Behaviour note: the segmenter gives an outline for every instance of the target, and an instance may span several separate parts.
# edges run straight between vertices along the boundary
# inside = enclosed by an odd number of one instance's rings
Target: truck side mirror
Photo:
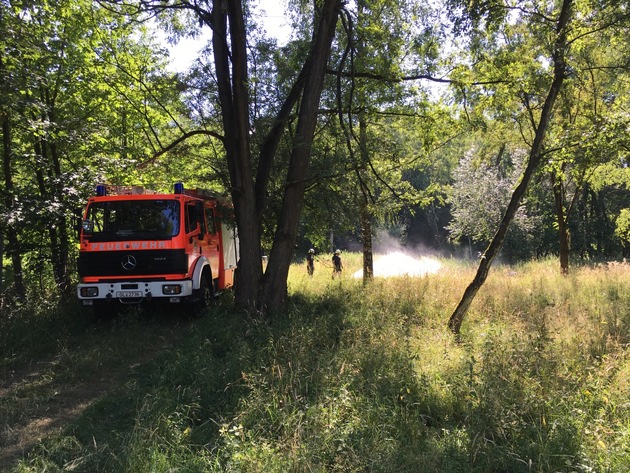
[[[81,228],[83,232],[84,235],[88,235],[92,233],[94,225],[93,221],[88,219],[86,219],[82,221]]]

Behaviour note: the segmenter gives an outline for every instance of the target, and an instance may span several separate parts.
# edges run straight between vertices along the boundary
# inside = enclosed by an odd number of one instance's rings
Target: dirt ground
[[[50,435],[61,431],[72,421],[76,419],[90,406],[109,392],[122,385],[139,368],[173,345],[184,332],[187,322],[153,324],[145,340],[139,340],[128,349],[121,352],[119,359],[112,358],[110,353],[108,361],[99,369],[81,370],[80,376],[72,373],[69,377],[67,368],[61,376],[55,366],[59,364],[60,357],[70,360],[79,359],[84,355],[79,350],[85,350],[85,346],[76,348],[76,353],[67,352],[73,348],[64,347],[63,352],[37,360],[32,360],[27,366],[8,373],[0,382],[0,472],[9,471],[21,459],[26,458],[30,450],[42,439]]]

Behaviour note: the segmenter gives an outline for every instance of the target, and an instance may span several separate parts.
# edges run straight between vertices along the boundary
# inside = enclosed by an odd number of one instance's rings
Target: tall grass
[[[623,266],[575,268],[569,277],[561,277],[554,261],[540,261],[519,266],[494,268],[466,318],[461,338],[456,340],[445,325],[476,269],[446,260],[440,273],[422,278],[378,278],[368,285],[349,276],[360,267],[359,255],[344,255],[345,276],[333,280],[327,260],[318,264],[313,278],[308,278],[304,265],[295,265],[290,272],[290,308],[263,321],[256,315],[233,313],[229,299],[193,325],[180,344],[140,370],[126,384],[96,404],[58,436],[44,440],[14,471],[110,471],[131,472],[202,471],[265,472],[331,471],[428,472],[630,472],[630,370],[630,268]]]

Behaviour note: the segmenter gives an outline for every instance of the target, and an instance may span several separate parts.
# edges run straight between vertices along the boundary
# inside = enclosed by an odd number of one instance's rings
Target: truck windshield
[[[179,233],[180,221],[180,206],[178,200],[134,200],[132,201],[121,201],[95,202],[90,205],[87,212],[87,218],[92,224],[92,231],[89,237],[91,241],[148,240],[159,240],[170,239]]]

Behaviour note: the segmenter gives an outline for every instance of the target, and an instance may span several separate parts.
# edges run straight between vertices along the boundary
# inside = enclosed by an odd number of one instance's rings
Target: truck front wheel
[[[212,305],[214,298],[214,287],[212,279],[207,273],[203,273],[201,280],[200,289],[199,300],[198,304],[200,309],[204,309],[209,307]]]
[[[209,271],[204,271],[201,277],[199,289],[194,289],[190,303],[190,305],[185,310],[188,316],[196,317],[202,314],[206,309],[212,305],[214,297],[214,288]]]

